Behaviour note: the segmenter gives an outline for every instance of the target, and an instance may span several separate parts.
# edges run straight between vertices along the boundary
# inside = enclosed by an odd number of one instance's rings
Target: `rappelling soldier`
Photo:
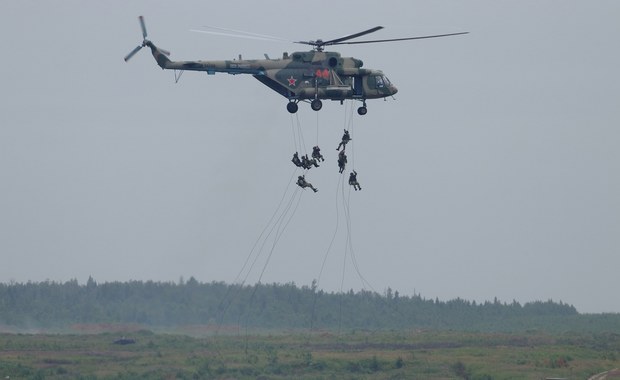
[[[307,154],[303,157],[302,158],[302,163],[304,162],[304,158],[308,166],[308,168],[309,170],[312,166],[319,167],[319,166],[316,159],[314,158],[310,159]]]
[[[343,150],[339,152],[338,160],[339,172],[342,173],[345,169],[345,168],[347,161],[347,157],[344,150]]]
[[[314,188],[311,183],[307,182],[305,179],[305,175],[300,175],[302,176],[298,176],[297,185],[301,187],[302,188],[310,187],[315,193],[318,192],[318,189]]]
[[[349,181],[349,185],[351,185],[354,187],[355,191],[360,190],[361,190],[361,187],[358,181],[357,180],[357,173],[354,169],[350,174]]]
[[[301,156],[301,167],[305,169],[310,169],[312,165],[310,164],[308,160],[307,155],[303,155],[305,156]]]
[[[301,159],[302,167],[307,170],[311,169],[312,168],[312,164],[308,158],[307,154],[301,157]]]
[[[298,152],[295,152],[291,161],[298,167],[303,167],[303,165],[300,159],[299,160]]]
[[[318,146],[314,146],[313,148],[312,157],[318,161],[324,161],[324,158],[320,152],[320,148]]]
[[[338,151],[342,147],[343,151],[346,147],[346,145],[351,139],[348,130],[344,129],[344,133],[342,137],[342,140],[338,146],[337,149]]]

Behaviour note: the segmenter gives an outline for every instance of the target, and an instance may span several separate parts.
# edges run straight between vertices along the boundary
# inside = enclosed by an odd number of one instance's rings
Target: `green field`
[[[535,331],[515,334],[503,333],[479,333],[447,331],[351,331],[346,333],[320,332],[264,332],[257,334],[236,331],[216,332],[198,326],[181,331],[153,332],[144,330],[93,334],[0,334],[0,379],[265,379],[543,379],[548,377],[578,379],[586,379],[593,374],[620,367],[620,334],[549,334]],[[135,344],[121,345],[112,343],[122,335],[135,340]]]

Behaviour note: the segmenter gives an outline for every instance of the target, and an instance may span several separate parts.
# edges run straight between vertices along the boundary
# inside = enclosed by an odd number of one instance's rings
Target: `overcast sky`
[[[305,286],[320,277],[319,287],[329,291],[369,289],[383,293],[389,287],[407,295],[417,293],[427,298],[530,302],[551,299],[572,304],[581,312],[620,312],[618,285],[620,262],[620,2],[616,1],[313,1],[210,2],[202,1],[59,1],[7,0],[0,2],[0,35],[3,77],[0,87],[0,282],[87,280],[90,275],[99,282],[137,280],[175,281],[192,276],[201,281],[293,282]],[[172,52],[172,60],[258,58],[307,49],[301,45],[206,35],[189,31],[207,25],[252,31],[293,40],[331,39],[381,25],[386,28],[372,35],[376,39],[469,31],[465,36],[375,45],[345,45],[333,50],[364,60],[364,67],[383,70],[400,91],[393,99],[368,101],[368,115],[360,117],[349,103],[325,102],[319,114],[303,103],[295,118],[286,111],[286,100],[250,76],[186,72],[175,85],[173,72],[161,71],[146,48],[126,64],[122,58],[143,40],[137,17],[144,14],[150,40]],[[309,149],[318,142],[327,160],[306,175],[320,192],[300,191],[293,185],[291,155],[297,149]],[[354,192],[341,182],[336,162],[336,148],[344,127],[350,128],[349,169],[356,169],[363,191]],[[256,265],[242,267],[247,257]]]

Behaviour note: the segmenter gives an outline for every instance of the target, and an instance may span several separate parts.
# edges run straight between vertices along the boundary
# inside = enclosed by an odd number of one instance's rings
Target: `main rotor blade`
[[[219,27],[213,26],[205,25],[202,27],[220,31],[226,33],[220,33],[208,31],[194,30],[192,31],[214,34],[244,38],[245,37],[254,37],[260,39],[271,40],[275,40],[285,42],[291,42],[291,41],[280,37],[257,33],[240,30]],[[230,33],[236,33],[234,34],[228,34]]]
[[[134,56],[142,47],[141,45],[140,45],[135,48],[124,58],[125,62],[126,62]]]
[[[146,27],[145,25],[144,18],[143,16],[139,16],[139,19],[142,31],[143,37],[143,39],[146,39],[147,35]]]
[[[189,31],[200,33],[215,35],[231,37],[247,39],[266,41],[284,41],[286,40],[276,39],[270,38],[257,36],[247,35],[236,34],[220,32],[208,31],[200,30],[196,29],[193,29]],[[291,41],[287,41],[285,42],[289,42]]]
[[[332,45],[343,44],[356,44],[379,43],[385,42],[402,41],[409,40],[424,39],[442,37],[460,35],[467,34],[470,32],[459,32],[455,33],[436,35],[423,36],[415,37],[401,38],[391,39],[373,40],[359,41],[345,42],[341,42],[331,43]]]
[[[383,26],[377,26],[370,29],[350,35],[331,40],[325,41],[321,44],[326,45],[331,45],[339,43],[342,41],[344,41],[362,36],[368,34],[375,32],[381,29],[383,29]]]

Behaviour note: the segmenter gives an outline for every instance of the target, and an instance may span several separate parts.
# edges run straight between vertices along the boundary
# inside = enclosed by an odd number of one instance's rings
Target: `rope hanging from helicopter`
[[[268,240],[273,235],[272,243],[257,280],[248,302],[248,313],[245,317],[246,335],[246,340],[248,336],[249,313],[263,277],[278,243],[283,234],[295,215],[301,201],[303,193],[300,187],[296,187],[292,194],[288,199],[284,207],[282,207],[286,198],[289,193],[289,188],[294,177],[299,172],[299,168],[295,168],[288,182],[284,193],[276,210],[254,244],[243,265],[235,281],[238,281],[248,264],[252,261],[242,281],[241,288],[247,281],[249,276],[256,264],[263,251]],[[307,156],[307,151],[300,120],[297,114],[294,119],[291,114],[291,126],[293,134],[293,145],[297,152],[302,152]],[[261,241],[260,247],[255,255],[253,260],[250,259]],[[225,313],[232,302],[231,300],[224,311]],[[318,114],[317,116],[317,140],[318,138]],[[279,214],[276,221],[273,219]],[[269,228],[269,232],[265,235],[265,233]]]
[[[300,188],[296,187],[285,208],[274,223],[274,219],[280,210],[289,191],[290,186],[293,182],[294,177],[298,174],[299,168],[295,168],[290,177],[279,204],[252,247],[239,273],[235,279],[234,283],[237,283],[251,258],[259,242],[262,240],[261,246],[248,271],[243,280],[242,284],[245,283],[257,260],[265,245],[267,240],[273,232],[275,226],[280,226],[282,220],[288,212],[295,197],[299,192]],[[291,125],[293,140],[293,145],[296,152],[306,152],[305,143],[301,127],[301,123],[297,114],[295,114],[295,119],[291,113]],[[272,253],[275,248],[275,245],[280,238],[283,232],[279,232],[279,227],[272,246]],[[265,239],[262,238],[271,225],[271,228]]]
[[[249,322],[251,307],[264,275],[280,240],[294,217],[300,203],[303,192],[301,188],[296,186],[291,191],[291,183],[301,168],[296,167],[292,173],[277,207],[254,243],[234,281],[238,286],[228,291],[220,307],[221,314],[220,325],[224,323],[228,311],[234,300],[241,296],[244,287],[253,272],[259,277],[248,301],[243,303],[247,306],[245,313],[245,321],[246,329]],[[336,190],[336,226],[321,265],[317,283],[321,280],[328,261],[328,257],[332,249],[341,224],[340,210],[342,206],[346,231],[340,291],[344,290],[345,279],[348,263],[350,261],[364,289],[372,287],[362,273],[353,246],[351,215],[351,190],[346,191],[346,173],[338,175],[338,182]],[[300,117],[296,114],[291,116],[291,126],[293,137],[293,145],[296,151],[306,154],[307,150]],[[345,130],[353,131],[353,102],[347,102],[343,124]],[[354,142],[350,140],[350,144],[347,150],[351,156],[351,166],[355,168]],[[317,112],[316,121],[316,139],[318,147],[320,127],[320,120]],[[313,304],[312,315],[315,316],[316,298]],[[256,269],[261,259],[263,259],[262,268]]]
[[[370,283],[366,279],[363,275],[360,269],[355,252],[353,248],[352,229],[350,205],[350,200],[351,188],[349,187],[345,197],[345,188],[343,180],[341,193],[342,197],[343,207],[345,217],[347,232],[346,236],[345,249],[345,261],[346,259],[347,253],[350,254],[352,264],[360,280],[363,289],[369,288],[373,291],[375,290]]]
[[[336,188],[335,210],[336,218],[334,231],[324,255],[322,261],[315,285],[318,288],[328,262],[328,258],[333,248],[337,236],[340,229],[340,211],[341,207],[346,229],[345,239],[344,254],[342,258],[342,266],[340,282],[340,294],[344,296],[344,287],[348,261],[350,261],[356,274],[360,281],[362,289],[370,289],[376,293],[376,291],[362,273],[353,245],[352,221],[351,210],[351,186],[347,187],[346,173],[344,172],[338,176],[338,182]],[[353,132],[353,120],[354,102],[347,102],[344,115],[344,130]],[[316,314],[318,293],[315,292],[313,300],[310,322],[310,331],[314,330],[314,325],[316,321]],[[353,139],[350,139],[351,144],[349,150],[351,157],[351,162],[352,170],[355,171],[355,164]],[[339,314],[339,326],[341,326],[342,320],[342,305],[341,303]]]
[[[301,125],[298,114],[291,114],[291,126],[293,135],[294,147],[295,151],[300,153],[303,155],[307,154],[307,150],[305,141]]]
[[[271,246],[264,262],[254,290],[248,302],[248,310],[249,310],[257,289],[259,285],[280,239],[296,213],[299,204],[303,193],[299,187],[295,187],[291,191],[291,185],[295,176],[299,171],[296,167],[290,177],[280,200],[275,210],[254,243],[247,256],[233,283],[237,285],[235,294],[231,294],[233,287],[229,287],[219,307],[221,313],[218,327],[224,324],[225,316],[233,302],[241,295],[244,287],[263,253],[268,242],[271,240]],[[246,324],[248,317],[246,314]]]
[[[276,229],[271,246],[253,290],[247,303],[247,310],[244,323],[245,327],[246,353],[247,353],[249,342],[249,324],[252,314],[251,312],[256,294],[261,284],[261,281],[278,243],[284,232],[292,220],[300,203],[303,192],[299,188],[295,188],[292,195],[286,205],[283,211],[278,218],[278,219],[272,226],[269,232],[263,241],[259,250],[252,263],[248,272],[244,278],[243,283],[246,283],[252,269],[255,265],[263,250],[269,238]],[[294,202],[295,205],[291,213],[289,212]]]
[[[234,281],[235,284],[240,284],[237,289],[237,293],[231,296],[229,291],[224,298],[224,300],[220,306],[222,313],[219,324],[223,324],[225,316],[230,306],[235,299],[239,297],[243,287],[247,282],[263,253],[268,251],[257,280],[253,291],[247,303],[249,312],[259,286],[278,244],[286,229],[293,219],[295,215],[303,194],[301,187],[296,186],[291,192],[290,188],[295,176],[299,174],[299,168],[296,167],[292,173],[288,181],[284,192],[276,209],[254,243]],[[291,114],[291,126],[293,138],[293,145],[296,151],[307,155],[307,150],[300,119],[297,113],[294,118]],[[245,315],[246,330],[249,322],[249,315]],[[271,245],[266,244],[271,240]]]
[[[319,112],[316,112],[316,141],[315,146],[319,146]]]
[[[374,291],[374,289],[361,273],[353,247],[352,237],[351,212],[350,208],[351,198],[351,186],[348,187],[348,191],[345,192],[345,178],[346,172],[343,172],[341,181],[340,182],[343,210],[344,212],[347,230],[345,252],[345,258],[346,260],[347,250],[351,256],[351,261],[360,280],[364,289],[367,287]],[[349,102],[350,105],[348,115],[348,121],[347,118],[347,113],[345,113],[345,122],[344,120],[345,130],[353,132],[354,127],[353,120],[354,109],[353,102]],[[352,138],[350,141],[351,147],[350,151],[351,153],[351,162],[352,172],[355,172],[355,142]]]

